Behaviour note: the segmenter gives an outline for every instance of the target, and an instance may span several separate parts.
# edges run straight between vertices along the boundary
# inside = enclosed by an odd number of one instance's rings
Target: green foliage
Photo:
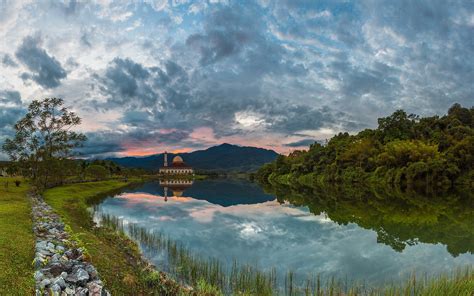
[[[296,151],[287,156],[279,156],[274,162],[265,165],[254,175],[254,179],[262,183],[301,184],[312,187],[320,182],[355,183],[365,182],[377,184],[381,183],[397,187],[431,187],[447,189],[456,184],[472,187],[473,182],[471,173],[474,162],[474,108],[468,109],[455,104],[449,110],[447,115],[421,118],[415,115],[408,115],[401,109],[389,116],[378,120],[378,128],[374,130],[366,129],[355,135],[340,133],[329,140],[325,146],[315,142],[307,151]]]
[[[7,139],[2,146],[2,150],[9,156],[12,161],[17,161],[22,170],[22,174],[31,178],[36,184],[42,188],[57,184],[61,184],[70,170],[70,159],[73,149],[79,147],[86,139],[85,135],[70,130],[81,123],[81,119],[75,113],[68,110],[64,105],[64,100],[57,98],[47,98],[40,101],[34,100],[29,106],[27,114],[14,125],[15,137],[12,139]]]
[[[87,177],[89,177],[97,181],[102,180],[103,180],[108,176],[109,172],[104,166],[98,165],[91,165],[87,167],[85,171]]]

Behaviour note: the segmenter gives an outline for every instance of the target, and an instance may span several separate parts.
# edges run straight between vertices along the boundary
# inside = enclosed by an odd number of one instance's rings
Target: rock
[[[38,241],[36,244],[35,248],[38,250],[42,249],[46,249],[47,247],[47,242],[45,241]]]
[[[93,282],[89,282],[87,285],[87,287],[89,291],[89,295],[92,296],[100,296],[102,295],[102,291],[103,287],[98,283],[94,281]]]
[[[50,265],[50,273],[55,277],[56,277],[61,274],[64,270],[64,266],[61,263],[55,262]]]
[[[66,279],[67,275],[68,276],[67,272],[63,272],[59,275],[64,279]]]
[[[61,291],[61,287],[57,284],[53,284],[50,289],[51,290],[51,294],[57,296],[59,296]]]
[[[88,290],[89,289],[80,287],[76,289],[76,291],[75,295],[78,296],[87,296],[88,294]]]
[[[76,293],[75,289],[73,289],[69,287],[67,287],[64,292],[68,295],[74,295]]]
[[[58,245],[56,248],[60,253],[64,253],[65,249],[63,246]]]
[[[36,282],[40,282],[44,277],[43,273],[41,271],[37,271],[34,273],[34,277]]]
[[[85,269],[89,274],[92,279],[97,279],[98,275],[98,274],[97,270],[93,266],[89,264],[89,265],[86,266]]]
[[[38,251],[41,255],[46,256],[52,256],[53,254],[52,252],[47,249],[41,249]]]
[[[86,282],[88,281],[90,277],[88,273],[88,272],[81,268],[81,269],[78,270],[76,274],[77,278],[79,282]]]
[[[57,277],[57,278],[53,280],[53,285],[57,285],[61,287],[63,289],[67,288],[66,287],[66,283],[64,279],[65,278],[59,277]]]
[[[57,253],[55,254],[51,257],[51,261],[56,263],[60,261],[61,255]]]
[[[43,289],[49,285],[50,285],[51,281],[48,279],[44,279],[40,282],[39,286],[42,290]]]

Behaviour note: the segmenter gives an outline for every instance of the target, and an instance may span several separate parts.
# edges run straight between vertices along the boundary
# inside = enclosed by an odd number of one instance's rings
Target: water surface
[[[292,269],[297,278],[304,279],[311,275],[335,276],[339,278],[367,282],[374,285],[400,280],[415,272],[419,274],[433,274],[450,271],[460,266],[474,264],[472,208],[456,196],[440,200],[416,196],[374,196],[366,192],[353,192],[277,191],[273,194],[267,194],[258,185],[242,180],[212,180],[196,181],[192,184],[170,184],[156,181],[146,183],[105,199],[96,209],[95,216],[98,220],[104,213],[120,218],[126,223],[134,223],[151,231],[160,232],[183,244],[191,251],[202,256],[216,258],[229,264],[236,258],[242,264],[249,263],[265,271],[275,267],[280,275]],[[155,265],[166,269],[166,257],[161,253],[143,248],[144,253]]]

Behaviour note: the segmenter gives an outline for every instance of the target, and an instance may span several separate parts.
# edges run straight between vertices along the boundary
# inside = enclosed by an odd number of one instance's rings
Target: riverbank
[[[77,240],[83,242],[83,246],[89,256],[90,261],[98,270],[105,285],[113,295],[128,295],[147,294],[153,291],[161,291],[176,292],[181,288],[163,275],[159,275],[160,284],[153,283],[154,287],[150,287],[150,277],[153,273],[153,269],[142,259],[137,245],[126,237],[104,227],[96,227],[88,210],[89,204],[92,200],[130,185],[135,180],[127,181],[108,181],[72,184],[47,190],[44,194],[45,201],[59,214],[70,229]]]
[[[34,292],[33,269],[31,263],[33,259],[35,242],[32,226],[31,213],[31,205],[27,195],[29,185],[26,180],[15,178],[0,178],[0,295],[30,295]],[[15,179],[21,182],[19,188],[14,184]]]
[[[41,195],[33,193],[29,194],[32,205],[33,227],[36,238],[35,252],[35,257],[33,261],[33,265],[35,269],[34,278],[36,283],[35,288],[36,290],[35,295],[87,295],[110,296],[110,293],[105,289],[96,269],[89,261],[89,256],[85,251],[80,241],[75,240],[73,236],[57,214],[53,211],[51,207],[45,203]]]

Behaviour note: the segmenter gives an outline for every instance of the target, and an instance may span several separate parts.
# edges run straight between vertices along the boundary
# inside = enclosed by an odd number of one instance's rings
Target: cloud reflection
[[[402,252],[397,252],[386,245],[377,243],[377,235],[374,231],[361,228],[355,224],[342,225],[332,222],[325,214],[314,216],[306,207],[297,207],[272,201],[247,205],[236,205],[225,207],[189,197],[170,198],[165,202],[163,196],[140,193],[127,193],[105,200],[100,206],[98,212],[120,217],[131,223],[135,223],[152,231],[159,231],[182,243],[193,251],[205,257],[209,256],[218,258],[229,263],[235,258],[240,262],[255,264],[262,269],[269,269],[275,266],[281,273],[292,269],[298,277],[305,279],[309,274],[314,275],[318,274],[358,280],[364,279],[370,282],[380,282],[388,280],[396,280],[410,275],[413,271],[431,273],[444,272],[457,266],[474,263],[474,255],[463,254],[455,258],[447,252],[446,246],[438,244],[433,245],[421,243],[407,248]],[[163,257],[147,253],[156,264],[162,263]]]

